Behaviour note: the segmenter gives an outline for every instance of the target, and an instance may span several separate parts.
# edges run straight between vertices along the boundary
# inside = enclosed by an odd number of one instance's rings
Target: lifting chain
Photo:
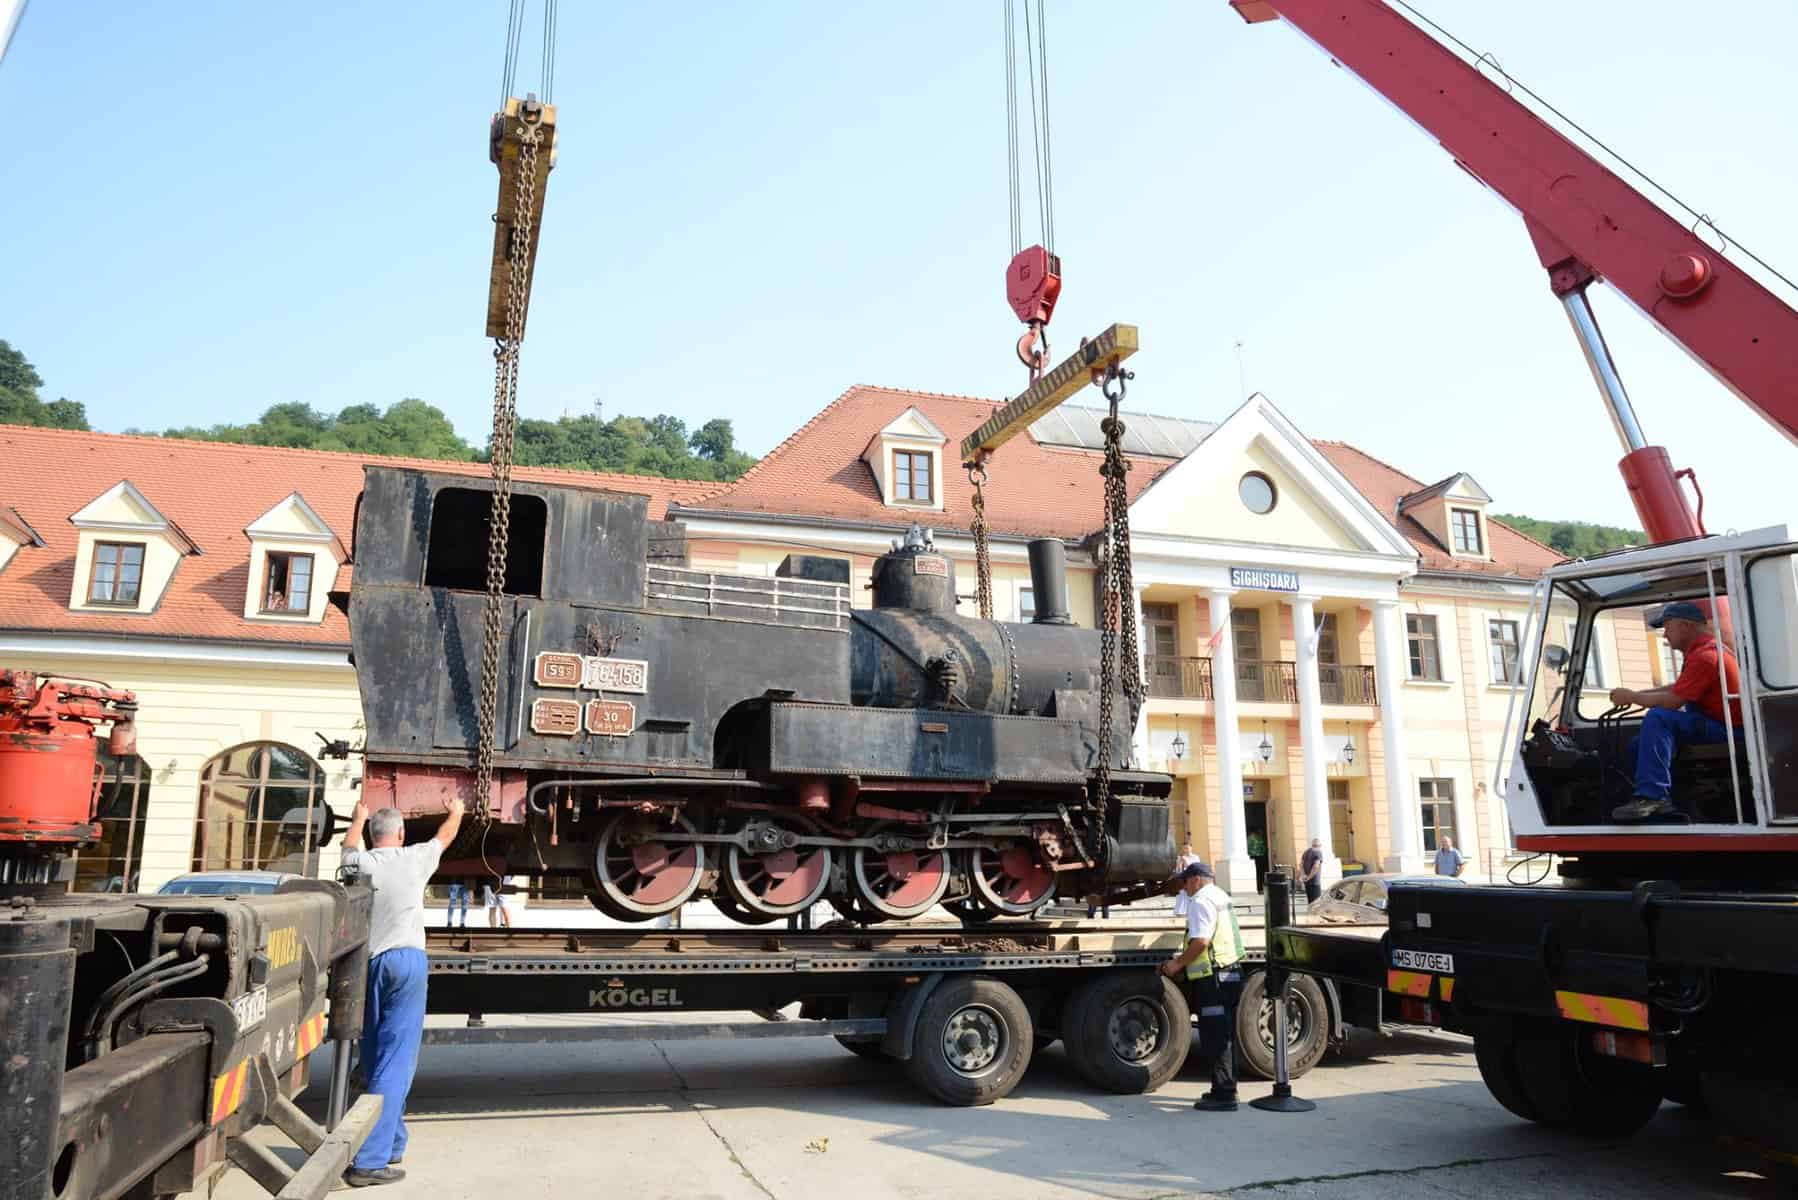
[[[517,410],[518,365],[530,284],[529,275],[537,156],[543,128],[527,117],[520,144],[507,287],[506,337],[496,340],[494,355],[496,367],[490,461],[494,489],[490,512],[481,674],[478,701],[478,729],[474,813],[483,824],[491,819],[489,804],[493,781],[501,650],[506,633],[504,626],[511,483]]]
[[[1096,831],[1094,860],[1102,878],[1109,858],[1108,819],[1113,761],[1114,704],[1121,664],[1134,662],[1135,668],[1122,671],[1122,689],[1133,713],[1140,710],[1143,688],[1134,611],[1135,599],[1128,513],[1127,473],[1130,467],[1121,449],[1126,426],[1118,411],[1132,373],[1111,365],[1103,376],[1102,389],[1110,408],[1101,425],[1105,440],[1104,460],[1099,470],[1104,480],[1104,504],[1101,635],[1100,756],[1096,794]]]
[[[982,451],[974,463],[967,465],[968,477],[973,489],[971,533],[975,551],[977,579],[977,602],[980,619],[986,621],[993,620],[993,599],[988,531],[985,509],[984,488],[987,477],[985,462],[990,452]]]

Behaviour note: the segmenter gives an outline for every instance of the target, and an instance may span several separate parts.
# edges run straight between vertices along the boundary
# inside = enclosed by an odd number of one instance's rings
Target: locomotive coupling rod
[[[1134,354],[1139,349],[1138,328],[1133,325],[1120,323],[1111,326],[1094,338],[1084,341],[1075,353],[1035,379],[1026,390],[993,413],[991,417],[960,443],[963,465],[972,468],[993,451],[1085,387],[1103,377],[1106,370]]]

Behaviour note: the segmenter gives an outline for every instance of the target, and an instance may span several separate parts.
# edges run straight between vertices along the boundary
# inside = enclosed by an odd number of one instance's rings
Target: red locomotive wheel
[[[830,881],[830,850],[823,846],[784,847],[755,855],[734,844],[725,850],[721,885],[732,901],[753,914],[768,918],[792,915],[805,910],[822,897]]]
[[[948,851],[922,850],[882,852],[872,847],[860,846],[853,850],[851,872],[857,899],[888,918],[907,919],[922,915],[939,902],[948,889],[950,878]]]
[[[1033,913],[1053,899],[1056,887],[1056,873],[1048,866],[1040,862],[1028,844],[1015,843],[999,849],[984,847],[970,852],[970,882],[976,898],[984,905],[1007,915],[1023,915]]]
[[[700,845],[664,842],[656,835],[677,832],[696,833],[690,821],[680,815],[659,819],[632,813],[621,813],[607,821],[599,833],[595,854],[595,878],[602,909],[619,909],[626,919],[644,919],[672,912],[686,902],[699,887],[704,873],[704,855]]]

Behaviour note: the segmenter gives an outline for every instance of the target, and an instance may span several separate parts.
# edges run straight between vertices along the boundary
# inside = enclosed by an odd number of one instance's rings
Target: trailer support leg
[[[1267,988],[1272,997],[1273,1013],[1273,1047],[1275,1078],[1272,1094],[1249,1101],[1251,1107],[1265,1111],[1284,1113],[1310,1112],[1316,1109],[1316,1103],[1292,1095],[1288,1057],[1288,1031],[1286,1007],[1290,973],[1283,968],[1270,965],[1267,971]],[[1267,874],[1266,926],[1269,933],[1291,923],[1292,911],[1291,879],[1284,870],[1274,870]]]

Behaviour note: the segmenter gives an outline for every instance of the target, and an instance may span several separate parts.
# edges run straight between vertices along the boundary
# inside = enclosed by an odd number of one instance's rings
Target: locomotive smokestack
[[[1031,621],[1037,624],[1070,625],[1064,545],[1057,539],[1036,539],[1027,544],[1035,610]]]

